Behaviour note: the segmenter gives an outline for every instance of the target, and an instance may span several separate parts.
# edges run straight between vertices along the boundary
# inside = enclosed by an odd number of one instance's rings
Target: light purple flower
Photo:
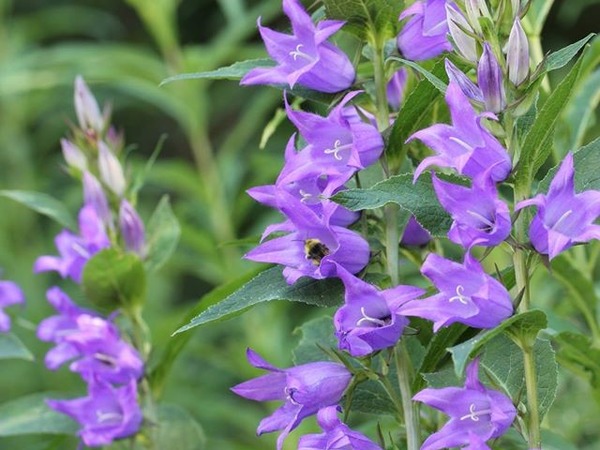
[[[11,330],[11,319],[3,310],[3,308],[18,304],[23,304],[25,300],[23,292],[19,286],[15,282],[9,281],[0,281],[0,333],[5,333]]]
[[[590,190],[575,194],[573,158],[572,153],[568,153],[561,164],[552,181],[547,194],[538,194],[534,198],[517,203],[515,209],[518,210],[528,206],[537,206],[537,213],[531,223],[529,231],[529,236],[534,247],[539,253],[546,254],[552,259],[562,252],[578,243],[584,243],[594,239],[600,239],[600,226],[593,223],[600,215],[600,191]]]
[[[486,110],[496,114],[503,111],[506,105],[506,98],[503,81],[502,69],[488,42],[484,42],[483,53],[479,61],[477,69],[477,75],[478,83],[483,95]]]
[[[55,244],[59,252],[60,256],[42,256],[37,259],[34,265],[34,272],[37,273],[45,271],[56,271],[64,278],[69,277],[78,283],[81,281],[83,269],[88,260],[96,253],[101,250],[110,246],[110,242],[103,223],[92,205],[86,205],[80,210],[79,217],[79,222],[80,236],[76,235],[70,231],[66,230],[61,231],[55,239]]]
[[[388,104],[394,109],[397,110],[399,109],[404,97],[404,92],[406,85],[408,74],[407,70],[405,68],[401,68],[395,72],[387,83],[386,90]]]
[[[502,181],[508,177],[512,167],[509,156],[498,140],[480,123],[483,118],[496,118],[490,113],[476,114],[468,99],[456,83],[450,81],[446,94],[446,101],[450,110],[452,121],[452,126],[445,124],[435,124],[412,135],[407,142],[417,138],[435,151],[436,155],[425,158],[415,170],[415,180],[428,167],[432,165],[453,168],[459,173],[473,178],[493,167],[490,173],[491,179],[496,182]]]
[[[137,254],[141,257],[145,257],[145,232],[144,225],[135,208],[126,200],[122,200],[119,211],[119,224],[124,243],[127,250]]]
[[[352,273],[356,273],[363,269],[368,262],[370,254],[368,244],[359,234],[345,228],[329,224],[328,213],[321,218],[305,204],[285,192],[280,192],[278,207],[289,220],[269,228],[265,234],[277,231],[287,232],[287,235],[263,242],[257,247],[246,254],[246,258],[254,261],[280,264],[286,266],[283,273],[288,283],[293,284],[302,276],[306,276],[318,279],[336,276],[338,265]]]
[[[83,181],[84,203],[86,205],[91,205],[100,219],[107,225],[112,226],[112,216],[106,195],[100,183],[96,177],[86,170],[83,175]]]
[[[317,414],[317,422],[325,433],[305,435],[301,437],[298,444],[298,450],[381,450],[381,447],[373,442],[363,434],[350,429],[347,425],[340,421],[337,414],[339,408],[335,406],[329,406],[320,410]]]
[[[505,433],[515,419],[517,412],[510,398],[498,391],[486,388],[478,379],[478,359],[474,359],[467,368],[465,384],[463,388],[451,387],[438,389],[430,388],[425,389],[414,396],[413,400],[422,402],[433,408],[438,409],[451,418],[441,430],[428,437],[422,446],[420,450],[441,450],[446,448],[468,446],[467,448],[475,450],[483,450],[487,448],[483,442],[496,438]]]
[[[483,104],[484,102],[483,94],[478,86],[470,80],[468,76],[457,68],[449,59],[445,59],[445,68],[450,81],[457,84],[466,97],[479,103]]]
[[[429,232],[418,223],[414,216],[411,216],[405,228],[400,244],[406,246],[423,246],[431,240],[431,236]]]
[[[482,265],[467,252],[463,265],[449,260],[432,253],[426,259],[421,269],[421,273],[432,281],[439,293],[425,299],[408,302],[400,307],[399,313],[408,316],[420,317],[434,322],[434,332],[455,322],[461,323],[476,328],[493,328],[512,315],[513,307],[509,293],[501,283],[483,271]]]
[[[338,275],[345,284],[345,304],[338,309],[334,317],[335,334],[339,342],[339,348],[348,351],[353,357],[362,357],[379,350],[393,346],[398,342],[409,320],[399,312],[401,305],[422,295],[425,291],[418,287],[401,285],[382,291],[343,270],[339,270]]]
[[[88,396],[70,400],[47,400],[48,406],[57,411],[70,416],[80,424],[81,428],[78,433],[85,445],[91,447],[109,446],[115,439],[125,438],[134,434],[140,429],[143,417],[137,401],[137,384],[135,380],[131,379],[124,385],[120,387],[114,387],[109,384],[96,380],[90,383],[89,387]]]
[[[282,430],[277,440],[277,449],[281,450],[285,438],[305,417],[315,414],[319,409],[329,406],[338,404],[353,375],[342,364],[331,362],[313,362],[285,369],[274,367],[252,350],[248,348],[247,353],[248,361],[255,367],[269,371],[270,373],[234,386],[231,390],[242,397],[258,401],[268,401],[279,400],[285,403],[273,413],[261,421],[257,430],[259,434]]]
[[[443,181],[433,175],[432,182],[438,199],[443,207],[449,212],[453,219],[452,226],[448,233],[448,239],[468,249],[475,245],[490,247],[498,245],[509,236],[511,229],[510,213],[507,205],[499,199],[495,185],[485,174],[475,180],[470,188]]]
[[[397,44],[402,55],[408,59],[416,61],[430,59],[446,51],[452,50],[452,46],[446,37],[449,31],[448,26],[445,6],[447,0],[427,0],[423,1],[418,1],[404,11],[403,11],[398,20],[402,20],[407,17],[412,18],[405,24],[397,38]]]
[[[279,33],[261,25],[259,17],[258,28],[267,50],[272,59],[279,64],[271,68],[255,68],[245,75],[240,84],[244,85],[265,84],[288,85],[292,88],[297,84],[322,92],[331,93],[342,91],[350,87],[354,81],[355,75],[354,67],[346,55],[337,47],[326,40],[340,29],[346,22],[331,20],[323,20],[315,26],[311,19],[298,0],[283,0],[283,11],[291,21],[293,35]]]

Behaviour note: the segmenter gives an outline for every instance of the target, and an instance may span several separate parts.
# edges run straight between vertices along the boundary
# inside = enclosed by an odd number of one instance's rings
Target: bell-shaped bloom
[[[89,132],[91,131],[98,135],[105,129],[106,123],[105,115],[102,114],[95,98],[89,89],[87,85],[81,76],[77,76],[75,80],[74,101],[76,113],[80,127],[85,132]]]
[[[503,111],[506,105],[506,99],[503,81],[502,69],[488,42],[485,42],[482,55],[479,61],[477,69],[477,74],[478,84],[482,92],[484,99],[486,111],[497,113]]]
[[[397,110],[399,109],[404,97],[404,92],[408,75],[406,68],[401,68],[394,73],[388,82],[386,86],[387,101],[391,108]]]
[[[103,223],[92,205],[85,205],[79,212],[79,223],[80,235],[76,235],[70,231],[66,230],[61,231],[54,240],[60,256],[42,256],[37,259],[34,265],[34,272],[56,271],[64,278],[69,277],[79,284],[81,280],[83,269],[88,260],[97,252],[111,245]]]
[[[452,46],[446,37],[449,31],[447,21],[445,4],[448,2],[445,0],[425,0],[416,2],[400,14],[399,21],[411,16],[411,18],[403,27],[397,38],[397,44],[400,51],[405,58],[416,61],[429,59],[439,55],[445,51],[452,51]]]
[[[491,167],[494,167],[489,173],[491,179],[496,182],[502,181],[508,177],[512,167],[509,155],[499,142],[481,123],[483,118],[496,118],[490,112],[478,116],[457,83],[449,82],[446,94],[446,101],[450,110],[452,125],[442,124],[435,124],[425,129],[416,132],[408,140],[418,139],[435,151],[436,155],[430,156],[424,159],[415,170],[415,180],[429,166],[436,165],[443,167],[453,168],[460,174],[474,178],[481,174]]]
[[[470,99],[482,104],[484,103],[483,94],[478,86],[470,80],[470,78],[453,64],[449,59],[445,59],[445,69],[450,81],[450,82],[457,83],[464,95]]]
[[[498,437],[505,433],[515,419],[517,412],[510,398],[498,391],[486,388],[478,379],[478,359],[474,359],[467,367],[464,387],[450,387],[438,389],[430,388],[425,389],[414,396],[413,400],[421,402],[448,415],[450,419],[439,431],[428,437],[422,445],[421,450],[440,450],[450,448],[467,446],[466,448],[476,450],[486,450],[485,442]]]
[[[124,438],[135,434],[140,428],[143,417],[137,399],[137,382],[132,379],[120,387],[114,387],[109,384],[96,380],[90,383],[89,387],[88,396],[70,400],[47,400],[48,406],[57,411],[69,416],[78,422],[81,426],[78,434],[86,446],[93,447],[108,446],[116,439]]]
[[[527,37],[521,25],[519,18],[517,17],[512,26],[508,41],[507,53],[506,57],[507,61],[508,75],[510,80],[515,86],[519,86],[527,77],[529,73],[529,66],[530,62],[529,57],[529,46]]]
[[[3,308],[18,304],[23,304],[25,300],[23,292],[16,282],[8,281],[0,281],[0,332],[3,333],[10,331],[11,325],[10,317],[3,311]]]
[[[473,37],[466,33],[464,30],[474,33],[474,31],[469,24],[467,20],[459,9],[454,3],[449,2],[445,4],[448,28],[456,49],[463,57],[472,62],[476,62],[478,59],[476,41]]]
[[[400,244],[406,246],[423,246],[431,240],[431,236],[429,232],[418,223],[414,216],[411,216],[405,228]]]
[[[314,414],[322,408],[333,405],[337,405],[350,382],[352,375],[343,364],[331,362],[313,362],[285,369],[274,367],[252,350],[248,348],[247,353],[248,361],[255,367],[269,371],[270,373],[242,383],[230,388],[236,394],[246,398],[258,401],[268,401],[279,400],[285,402],[274,413],[260,422],[256,433],[260,434],[282,430],[277,442],[277,449],[281,450],[284,440],[291,430],[297,427],[304,418]]]
[[[305,171],[307,167],[313,170],[318,167],[324,174],[336,177],[339,186],[331,186],[337,188],[353,176],[356,171],[366,168],[376,162],[383,151],[384,143],[381,135],[374,125],[358,120],[348,120],[344,111],[348,102],[361,92],[356,91],[348,94],[342,100],[330,113],[327,117],[292,109],[286,101],[286,108],[287,116],[298,129],[300,134],[308,145],[303,151],[307,159],[304,164],[294,171],[282,175],[283,181],[298,177],[298,170]]]
[[[122,200],[119,211],[119,225],[125,246],[128,251],[136,253],[141,257],[145,257],[145,232],[144,225],[135,208],[126,200]]]
[[[324,20],[315,25],[298,0],[283,0],[283,10],[290,20],[293,34],[289,35],[277,32],[261,25],[259,17],[258,24],[259,31],[271,58],[278,63],[275,67],[253,69],[244,76],[239,84],[246,85],[264,84],[289,85],[292,89],[296,84],[322,92],[331,93],[342,91],[350,87],[355,80],[355,70],[347,56],[337,47],[326,40],[339,30],[346,22],[331,20]]]
[[[278,207],[289,220],[270,228],[267,232],[283,231],[289,234],[263,242],[257,247],[246,254],[245,258],[255,261],[279,264],[286,266],[283,273],[288,283],[293,284],[302,276],[319,279],[337,276],[338,265],[352,273],[356,273],[363,269],[368,262],[370,254],[367,241],[357,233],[342,227],[330,225],[327,212],[323,217],[317,216],[311,209],[300,201],[285,192],[280,192],[278,197],[279,201]]]
[[[552,259],[575,244],[588,242],[593,239],[600,239],[600,225],[593,224],[600,215],[600,191],[590,190],[575,194],[574,179],[573,154],[568,153],[554,177],[551,183],[547,194],[538,194],[534,198],[517,203],[515,210],[519,210],[527,206],[537,206],[537,213],[532,220],[529,231],[529,236],[532,244],[539,253],[546,254]]]
[[[400,285],[390,289],[380,290],[343,270],[339,270],[338,275],[345,284],[345,303],[334,315],[335,334],[338,339],[340,349],[348,351],[353,357],[362,357],[379,350],[393,346],[399,341],[405,327],[410,322],[399,311],[401,305],[422,295],[425,291],[418,287]]]
[[[320,410],[317,414],[317,422],[325,433],[305,435],[301,437],[298,444],[298,450],[383,450],[380,446],[376,444],[364,435],[351,429],[338,418],[338,412],[339,408],[335,406],[329,406]]]
[[[463,264],[448,260],[432,253],[426,259],[421,268],[421,273],[432,281],[439,293],[425,299],[408,302],[400,307],[399,313],[408,316],[420,317],[434,322],[434,331],[437,332],[441,327],[445,327],[457,322],[476,328],[493,328],[513,314],[513,307],[509,293],[501,283],[486,273],[478,261],[467,253]]]
[[[471,187],[466,187],[443,181],[433,175],[432,181],[438,199],[445,210],[449,212],[453,219],[452,226],[448,233],[448,239],[468,249],[474,245],[490,247],[498,245],[509,236],[511,229],[510,213],[507,205],[499,199],[495,185],[484,173],[483,180],[479,178],[474,181]]]

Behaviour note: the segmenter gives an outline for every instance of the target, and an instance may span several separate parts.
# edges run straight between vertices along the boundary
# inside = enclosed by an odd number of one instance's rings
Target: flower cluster
[[[37,331],[38,339],[55,344],[45,357],[47,369],[55,370],[67,362],[71,371],[78,373],[87,385],[88,393],[86,397],[69,400],[48,400],[47,404],[52,408],[71,417],[82,425],[79,434],[84,444],[91,447],[109,445],[115,440],[135,434],[140,428],[143,417],[138,401],[138,383],[144,372],[144,362],[140,354],[121,334],[115,321],[118,311],[106,319],[93,311],[80,308],[58,287],[53,287],[46,292],[48,300],[58,314],[42,320]],[[63,139],[61,143],[65,160],[71,173],[82,180],[84,204],[79,213],[79,234],[66,230],[61,231],[54,240],[60,256],[40,256],[34,264],[34,272],[56,271],[64,278],[69,278],[78,283],[83,283],[85,265],[97,253],[108,248],[120,248],[135,253],[142,259],[145,255],[145,236],[143,223],[127,197],[127,182],[123,168],[117,156],[123,146],[120,136],[108,125],[109,110],[102,112],[82,78],[78,77],[75,83],[75,104],[79,125],[74,131],[74,141]]]

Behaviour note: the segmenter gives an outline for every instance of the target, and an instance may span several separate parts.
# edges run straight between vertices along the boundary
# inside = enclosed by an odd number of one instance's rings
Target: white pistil
[[[82,246],[81,244],[77,243],[72,246],[72,248],[73,250],[84,258],[89,259],[91,255],[90,254],[87,249]]]
[[[467,210],[467,213],[479,220],[487,226],[491,228],[494,228],[495,224],[488,219],[482,215],[478,213],[471,210]]]
[[[468,144],[464,141],[456,137],[452,136],[448,139],[453,142],[454,142],[467,150],[467,151],[471,152],[475,149],[470,145]]]
[[[569,210],[563,214],[555,223],[551,228],[556,230],[559,225],[568,217],[573,213],[573,210]]]
[[[314,58],[300,50],[303,46],[303,44],[298,44],[295,50],[288,53],[291,57],[292,56],[294,61],[296,61],[298,57],[305,59],[309,61],[313,61],[315,59]]]
[[[99,423],[112,422],[121,422],[123,418],[122,414],[121,414],[114,412],[105,412],[105,413],[99,410],[97,411],[96,412],[96,416]]]
[[[301,189],[298,191],[302,198],[301,201],[302,203],[306,203],[313,195]]]
[[[449,301],[451,303],[456,300],[465,305],[467,305],[470,298],[463,295],[464,293],[464,288],[461,284],[456,287],[456,293],[457,295],[450,298]]]
[[[475,422],[479,421],[480,416],[493,413],[491,409],[487,409],[479,411],[475,411],[475,405],[476,404],[472,403],[469,408],[469,414],[467,414],[461,417],[460,418],[461,422],[463,420],[470,419]]]
[[[356,323],[357,326],[361,326],[365,322],[369,322],[374,324],[378,326],[385,326],[386,322],[383,320],[371,317],[366,314],[364,307],[361,307],[361,313],[363,317],[359,320]]]
[[[333,154],[334,158],[339,161],[343,160],[342,159],[342,158],[339,154],[339,152],[346,149],[351,147],[352,145],[351,143],[342,145],[341,140],[337,139],[334,143],[333,148],[326,148],[324,151],[325,154]]]
[[[101,362],[110,365],[114,367],[116,367],[118,362],[117,359],[109,355],[102,353],[98,352],[94,354],[94,358],[95,358]]]

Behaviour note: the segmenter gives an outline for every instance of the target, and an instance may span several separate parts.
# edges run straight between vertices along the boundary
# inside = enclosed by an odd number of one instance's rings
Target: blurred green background
[[[127,163],[133,172],[141,169],[161,139],[165,138],[162,151],[139,195],[141,216],[146,220],[162,195],[168,193],[182,228],[182,238],[174,258],[150,281],[148,302],[145,314],[159,353],[186,313],[208,291],[258,267],[240,259],[268,223],[278,220],[275,214],[254,203],[244,192],[250,186],[272,183],[281,167],[283,148],[293,128],[284,122],[276,131],[264,149],[258,149],[262,133],[282,101],[280,91],[264,87],[242,88],[230,81],[182,81],[159,87],[160,81],[177,73],[207,71],[236,61],[264,56],[264,49],[256,33],[256,18],[261,15],[263,23],[283,30],[287,25],[279,0],[0,0],[0,188],[44,191],[64,201],[75,214],[81,203],[81,188],[65,173],[59,142],[75,119],[72,102],[74,77],[81,73],[101,104],[109,102],[113,109],[113,123],[124,132],[128,146]],[[228,388],[257,373],[245,363],[245,347],[252,346],[277,365],[288,366],[295,339],[294,328],[308,317],[324,313],[294,305],[272,304],[257,308],[240,318],[196,330],[165,384],[164,400],[184,406],[203,426],[208,439],[206,448],[231,449],[274,448],[274,436],[255,438],[256,425],[271,407],[237,399]],[[31,268],[38,255],[55,253],[53,239],[60,226],[7,199],[0,199],[0,265],[4,277],[21,283],[28,301],[13,329],[36,355],[36,362],[3,361],[0,373],[0,403],[36,391],[57,391],[65,397],[83,394],[83,383],[64,368],[54,373],[44,369],[43,356],[48,347],[35,339],[35,325],[52,312],[45,299],[45,289],[58,283],[77,300],[84,301],[77,289],[52,274],[32,275]],[[588,400],[585,385],[567,375],[550,423],[563,417],[562,433],[579,448],[598,449],[598,407]],[[554,3],[541,41],[545,51],[555,50],[598,30],[599,1],[565,0]],[[26,437],[0,440],[0,448],[76,448],[73,440]],[[544,290],[551,302],[561,298],[562,290],[551,284]]]

